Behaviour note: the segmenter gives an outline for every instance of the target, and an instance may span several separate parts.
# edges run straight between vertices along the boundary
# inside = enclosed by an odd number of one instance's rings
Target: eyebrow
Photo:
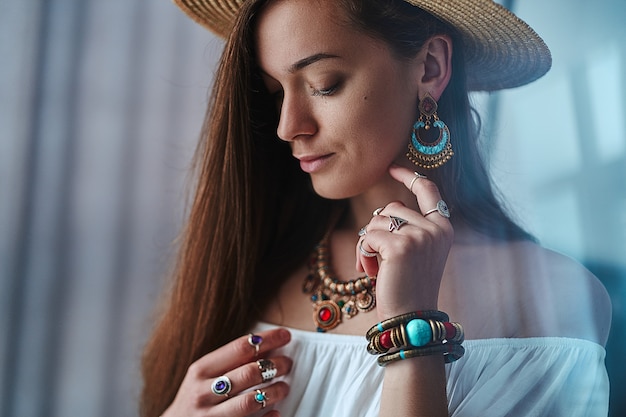
[[[321,60],[328,59],[339,58],[339,56],[323,53],[318,53],[302,59],[298,61],[289,67],[288,72],[293,73]]]

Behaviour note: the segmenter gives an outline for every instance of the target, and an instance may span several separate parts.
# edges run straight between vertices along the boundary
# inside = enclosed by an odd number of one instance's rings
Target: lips
[[[305,172],[309,173],[313,173],[322,169],[333,155],[334,154],[325,154],[323,155],[309,155],[295,156],[300,162],[301,169]]]

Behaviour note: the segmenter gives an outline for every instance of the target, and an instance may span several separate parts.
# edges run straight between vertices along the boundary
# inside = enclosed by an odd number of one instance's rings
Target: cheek
[[[404,150],[409,141],[410,133],[414,120],[416,111],[407,105],[403,104],[401,100],[395,100],[391,98],[384,100],[380,100],[375,103],[369,98],[363,101],[363,110],[360,125],[370,141],[375,145],[384,145],[383,147],[377,146],[375,147],[385,154],[390,154],[395,158],[400,150]]]

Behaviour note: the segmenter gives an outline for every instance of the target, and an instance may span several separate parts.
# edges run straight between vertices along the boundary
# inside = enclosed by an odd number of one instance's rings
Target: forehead
[[[257,58],[262,68],[273,69],[283,69],[304,57],[320,53],[336,53],[352,51],[365,42],[375,42],[374,39],[353,28],[347,23],[349,19],[341,6],[334,0],[276,0],[268,3],[259,14],[255,31],[255,45],[257,52]]]

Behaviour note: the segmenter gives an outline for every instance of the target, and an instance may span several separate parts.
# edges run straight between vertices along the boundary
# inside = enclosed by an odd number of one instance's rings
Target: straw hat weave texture
[[[544,75],[551,68],[551,54],[543,40],[527,24],[505,8],[491,0],[404,0],[430,13],[455,28],[463,36],[468,89],[475,91],[490,91],[520,86],[531,82]],[[221,37],[225,38],[230,34],[239,6],[246,0],[173,0],[192,19]]]

